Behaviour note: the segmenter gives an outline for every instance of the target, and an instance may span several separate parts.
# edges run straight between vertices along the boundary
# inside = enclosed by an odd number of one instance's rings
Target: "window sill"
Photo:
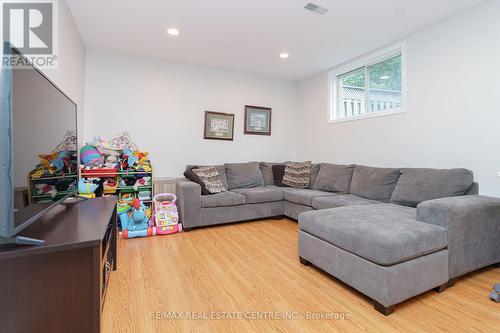
[[[354,117],[348,118],[332,119],[328,120],[328,124],[347,122],[355,121],[373,118],[389,116],[395,115],[402,114],[406,113],[406,110],[402,109],[396,109],[398,110],[388,111],[378,112],[366,114]]]

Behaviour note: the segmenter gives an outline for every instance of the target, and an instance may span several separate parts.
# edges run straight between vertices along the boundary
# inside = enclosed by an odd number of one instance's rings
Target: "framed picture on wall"
[[[204,139],[227,140],[233,140],[234,130],[234,114],[215,112],[209,111],[205,111],[204,137]]]
[[[245,105],[245,113],[244,134],[261,135],[271,135],[271,114],[272,108],[264,107]]]

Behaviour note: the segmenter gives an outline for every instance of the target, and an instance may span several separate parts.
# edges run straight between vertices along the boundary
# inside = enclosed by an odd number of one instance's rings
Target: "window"
[[[404,99],[403,46],[398,47],[358,61],[335,71],[330,74],[331,98],[331,107],[329,115],[329,121],[334,122],[379,116],[404,112]]]

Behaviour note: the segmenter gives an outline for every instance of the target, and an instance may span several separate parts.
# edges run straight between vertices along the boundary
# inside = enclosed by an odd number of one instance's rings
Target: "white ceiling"
[[[167,61],[247,73],[296,81],[429,26],[487,1],[483,0],[314,0],[313,2],[330,9],[322,16],[303,9],[308,0],[67,0],[85,43],[90,48],[104,49],[124,54],[157,58]],[[182,35],[174,39],[165,33],[168,27],[177,27]],[[278,57],[282,51],[290,52],[290,58],[283,60]]]

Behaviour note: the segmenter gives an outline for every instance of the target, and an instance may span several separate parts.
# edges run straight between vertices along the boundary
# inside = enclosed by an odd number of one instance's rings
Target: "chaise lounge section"
[[[210,225],[263,218],[286,216],[299,221],[299,240],[298,249],[300,260],[304,265],[313,264],[373,299],[376,310],[386,315],[391,314],[396,304],[432,289],[443,291],[459,276],[488,265],[500,262],[500,248],[497,244],[500,237],[500,199],[478,195],[478,184],[473,182],[472,172],[466,169],[380,168],[356,165],[317,164],[312,166],[310,188],[276,187],[270,170],[273,164],[252,162],[217,166],[221,174],[225,173],[229,191],[211,195],[201,195],[201,186],[184,178],[177,182],[178,205],[184,228],[188,229]]]

